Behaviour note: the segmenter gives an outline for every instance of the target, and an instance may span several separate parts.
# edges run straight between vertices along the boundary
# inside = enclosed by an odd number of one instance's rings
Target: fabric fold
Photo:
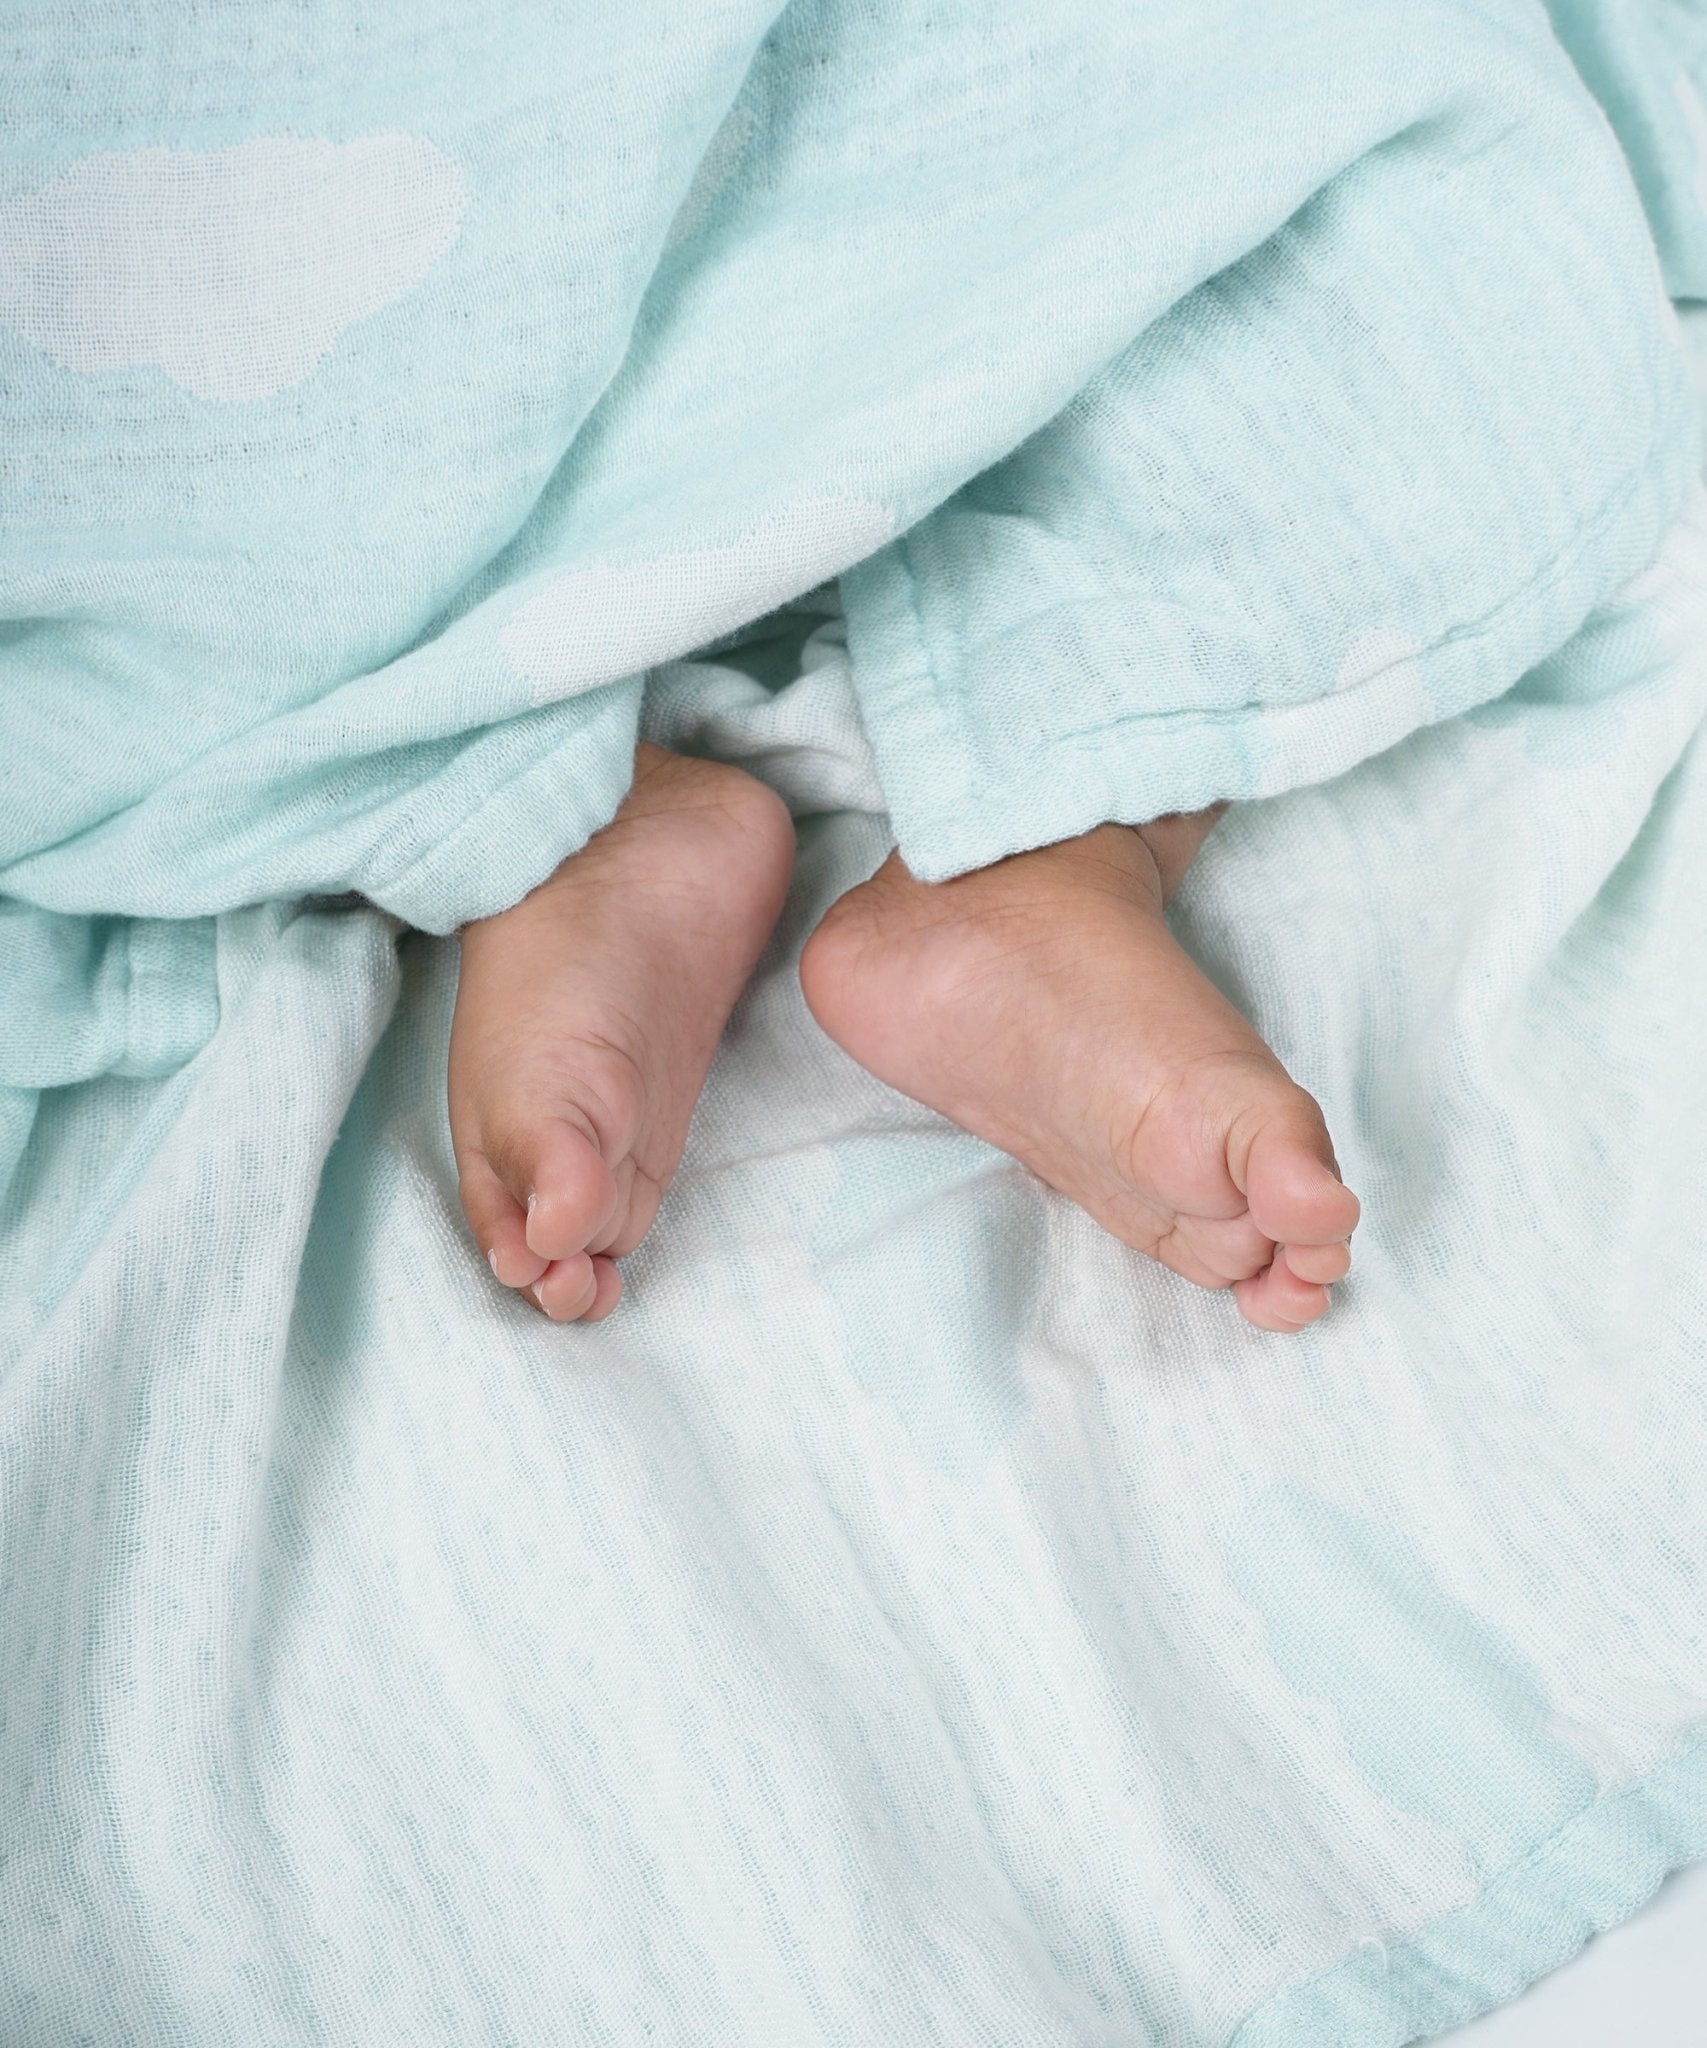
[[[514,0],[499,34],[468,0],[435,0],[431,51],[354,72],[344,43],[269,64],[289,11],[263,6],[247,43],[184,29],[158,77],[129,53],[166,27],[31,2],[14,21],[16,138],[0,171],[0,353],[11,455],[1,506],[1,896],[59,917],[196,919],[260,901],[352,892],[437,933],[513,903],[610,816],[625,787],[645,676],[843,573],[859,699],[903,849],[933,875],[1112,818],[1291,787],[1502,690],[1652,555],[1690,464],[1687,402],[1635,193],[1615,142],[1539,9],[1522,0],[1315,0],[1280,17],[1216,0],[1166,12],[960,0],[876,12],[847,0],[734,0],[613,17]],[[194,112],[170,79],[217,77],[221,113]],[[47,82],[72,70],[85,88],[63,116]]]
[[[1638,198],[1601,114],[1537,19],[1524,39],[1515,15],[1483,39],[1459,30],[1432,101],[1419,89],[1414,121],[1326,184],[1263,244],[1187,296],[1090,382],[1061,415],[844,580],[854,673],[903,854],[932,880],[1114,820],[1132,821],[1324,780],[1424,725],[1500,695],[1652,559],[1699,463],[1693,399]],[[1226,176],[1263,161],[1302,126],[1292,105],[1258,103],[1228,136]],[[1460,69],[1481,62],[1480,94],[1466,105]],[[1426,79],[1430,22],[1408,61]]]

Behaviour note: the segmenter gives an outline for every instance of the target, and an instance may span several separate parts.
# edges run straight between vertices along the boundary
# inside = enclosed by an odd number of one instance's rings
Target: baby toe
[[[599,1279],[595,1261],[583,1252],[552,1263],[541,1279],[528,1290],[537,1305],[553,1322],[570,1322],[582,1319],[594,1305],[598,1295]]]
[[[662,1183],[641,1171],[632,1160],[625,1160],[614,1177],[618,1195],[609,1223],[588,1245],[588,1250],[614,1258],[621,1258],[636,1248],[648,1232],[657,1214],[663,1191]]]
[[[1275,1243],[1248,1214],[1228,1219],[1194,1219],[1193,1241],[1198,1257],[1216,1277],[1217,1284],[1230,1285],[1259,1274],[1270,1264],[1275,1254]]]
[[[1234,1291],[1241,1314],[1258,1329],[1292,1334],[1318,1319],[1329,1307],[1330,1297],[1327,1287],[1303,1281],[1294,1273],[1280,1253],[1266,1271],[1238,1283]]]
[[[589,1306],[583,1311],[581,1320],[588,1322],[600,1322],[617,1306],[622,1294],[622,1282],[619,1270],[609,1258],[595,1256],[592,1260],[595,1279],[594,1296]]]
[[[469,1227],[499,1282],[506,1287],[521,1288],[535,1283],[545,1271],[549,1261],[532,1251],[527,1243],[524,1211],[483,1156],[474,1153],[463,1162],[459,1178],[459,1196]]]
[[[542,1117],[528,1142],[511,1148],[518,1180],[523,1183],[526,1208],[525,1238],[530,1250],[548,1260],[568,1261],[608,1231],[618,1206],[617,1184],[589,1133],[563,1117]]]
[[[1343,1241],[1323,1244],[1288,1244],[1281,1248],[1288,1267],[1301,1280],[1319,1285],[1331,1285],[1344,1277],[1351,1264],[1350,1246]]]
[[[1253,1220],[1277,1243],[1318,1246],[1348,1241],[1359,1217],[1358,1199],[1339,1179],[1327,1130],[1315,1101],[1298,1089],[1286,1113],[1261,1128],[1246,1153],[1242,1184]]]

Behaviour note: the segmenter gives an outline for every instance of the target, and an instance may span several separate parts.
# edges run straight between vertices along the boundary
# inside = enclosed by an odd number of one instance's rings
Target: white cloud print
[[[231,402],[266,398],[304,380],[349,327],[411,290],[454,240],[467,199],[460,168],[424,138],[382,133],[341,144],[318,138],[261,137],[215,152],[148,148],[89,156],[35,193],[0,202],[0,318],[63,368],[91,374],[150,364],[197,398]]]

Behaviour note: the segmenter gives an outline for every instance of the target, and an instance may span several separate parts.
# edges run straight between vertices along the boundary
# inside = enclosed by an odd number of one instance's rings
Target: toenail
[[[487,1251],[487,1259],[495,1278],[498,1277],[498,1253],[495,1247]]]

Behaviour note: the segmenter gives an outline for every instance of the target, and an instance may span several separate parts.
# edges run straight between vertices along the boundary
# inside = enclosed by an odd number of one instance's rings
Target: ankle
[[[1193,813],[1169,813],[1133,828],[1149,852],[1156,868],[1162,905],[1166,905],[1176,893],[1199,849],[1229,805],[1225,801]]]

